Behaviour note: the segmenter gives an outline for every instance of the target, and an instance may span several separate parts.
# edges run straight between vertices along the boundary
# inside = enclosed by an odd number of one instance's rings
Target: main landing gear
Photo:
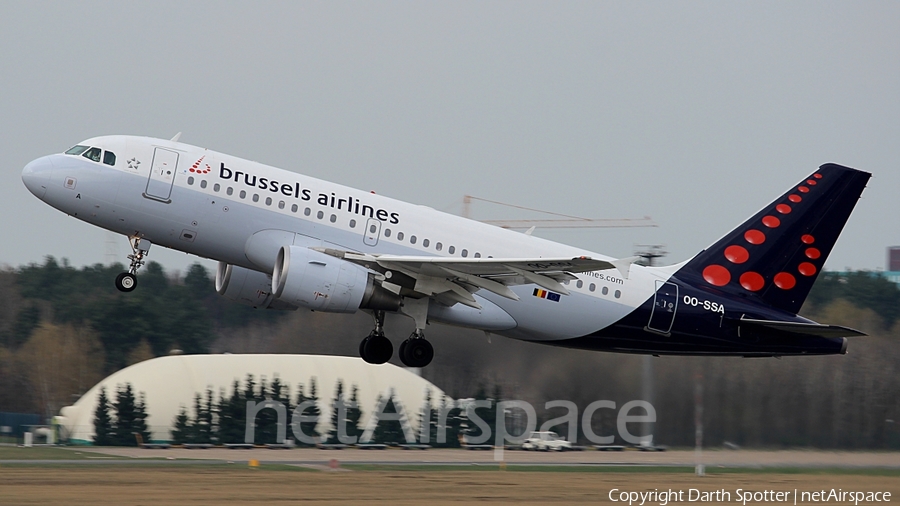
[[[383,310],[374,310],[375,328],[370,335],[361,341],[359,347],[359,353],[362,359],[368,363],[375,364],[383,364],[390,360],[393,353],[393,345],[385,336],[383,330],[385,314]],[[417,328],[409,338],[401,343],[398,354],[401,361],[406,367],[420,368],[429,365],[435,353],[430,342],[425,339],[423,329]],[[418,327],[420,319],[416,318]],[[427,298],[425,308],[427,312]]]
[[[115,280],[115,285],[118,290],[124,292],[131,292],[136,288],[137,284],[136,272],[144,263],[144,258],[147,254],[151,245],[150,241],[134,236],[129,238],[133,253],[127,257],[130,261],[130,266],[128,271],[120,273]]]
[[[368,363],[373,364],[382,364],[387,362],[391,357],[393,353],[393,346],[389,339],[384,336],[383,327],[385,314],[383,310],[374,310],[375,324],[375,328],[370,335],[361,341],[359,347],[359,353],[361,358]]]

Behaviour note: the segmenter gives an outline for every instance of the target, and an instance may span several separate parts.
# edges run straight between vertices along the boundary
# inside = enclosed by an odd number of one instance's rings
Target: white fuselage
[[[142,137],[112,136],[84,140],[83,144],[116,154],[112,164],[75,155],[52,155],[33,161],[22,174],[28,188],[51,206],[87,222],[121,234],[143,237],[155,244],[204,257],[271,274],[277,252],[284,242],[374,254],[459,257],[534,258],[589,256],[596,259],[613,259],[599,254],[382,196],[182,143]],[[627,278],[615,270],[583,273],[565,286],[570,292],[557,302],[533,295],[535,284],[511,287],[520,298],[517,302],[480,289],[474,296],[502,309],[511,319],[498,320],[481,311],[457,304],[449,307],[434,303],[428,312],[431,320],[487,330],[518,339],[555,340],[582,336],[611,325],[653,296],[658,282],[666,280],[676,268],[649,268],[633,265]]]

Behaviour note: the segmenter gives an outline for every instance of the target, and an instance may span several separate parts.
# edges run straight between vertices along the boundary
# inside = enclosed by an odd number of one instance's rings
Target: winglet
[[[639,255],[610,261],[610,262],[622,275],[625,279],[629,279],[630,267],[631,265],[641,258]]]

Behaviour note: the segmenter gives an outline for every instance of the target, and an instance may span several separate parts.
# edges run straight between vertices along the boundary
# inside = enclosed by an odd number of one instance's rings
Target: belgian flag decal
[[[535,288],[532,294],[536,297],[543,298],[555,302],[559,302],[561,295],[556,293],[551,292],[543,289]]]

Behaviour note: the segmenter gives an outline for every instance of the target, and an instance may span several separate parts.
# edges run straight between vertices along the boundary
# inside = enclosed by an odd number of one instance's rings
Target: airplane
[[[359,343],[360,358],[372,364],[383,364],[393,357],[393,344],[384,334],[385,313],[401,313],[415,321],[415,332],[400,344],[398,356],[406,367],[427,367],[435,353],[425,334],[426,325],[432,322],[476,329],[510,338],[564,347],[636,354],[765,357],[846,354],[849,337],[866,335],[857,330],[814,322],[797,314],[872,174],[835,164],[825,164],[712,245],[686,261],[670,266],[648,267],[633,263],[639,258],[615,258],[299,174],[171,140],[117,135],[87,139],[63,153],[40,157],[23,167],[22,182],[37,198],[72,217],[128,237],[133,251],[128,270],[118,275],[114,285],[125,293],[137,288],[137,272],[153,244],[218,261],[215,284],[217,292],[232,301],[258,308],[352,313],[363,309],[374,316],[374,330]]]

